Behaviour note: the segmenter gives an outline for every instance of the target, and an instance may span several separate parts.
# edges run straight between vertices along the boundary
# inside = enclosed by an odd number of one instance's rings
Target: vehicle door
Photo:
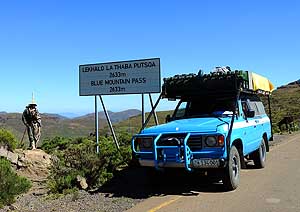
[[[242,114],[243,120],[241,123],[242,138],[244,142],[244,153],[246,154],[251,152],[255,150],[257,141],[258,139],[258,121],[256,116],[255,105],[248,99],[241,101],[242,105]],[[254,117],[249,116],[249,111],[254,111]]]
[[[248,103],[250,110],[254,111],[254,116],[253,118],[249,118],[250,125],[253,127],[251,132],[250,133],[252,137],[248,147],[250,152],[254,151],[255,150],[259,147],[262,137],[263,126],[262,125],[262,117],[259,110],[258,111],[257,101],[253,101],[249,100]],[[250,128],[251,130],[251,127]]]

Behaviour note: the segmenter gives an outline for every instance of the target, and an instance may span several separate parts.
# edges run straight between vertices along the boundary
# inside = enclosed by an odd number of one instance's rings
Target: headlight
[[[143,138],[142,137],[141,142],[142,147],[147,148],[151,148],[152,146],[152,138]]]
[[[212,147],[217,146],[217,141],[216,137],[212,136],[208,136],[207,138],[206,136],[205,142],[207,146]]]
[[[151,137],[139,137],[137,138],[136,138],[135,142],[136,142],[140,150],[141,151],[145,149],[152,149],[153,143],[153,138]]]

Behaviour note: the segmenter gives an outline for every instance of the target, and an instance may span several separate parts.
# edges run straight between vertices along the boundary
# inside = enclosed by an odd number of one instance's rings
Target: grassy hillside
[[[139,116],[135,116],[128,119],[120,122],[113,125],[117,133],[118,132],[127,132],[132,135],[136,133],[140,130],[141,126],[141,122],[142,118],[141,115],[137,115]],[[172,114],[174,112],[172,111],[158,111],[157,114],[159,124],[165,123],[165,119],[168,114]],[[147,126],[147,127],[154,126],[155,124],[154,117],[152,116]],[[108,132],[109,130],[106,126],[105,129],[101,131],[104,132]],[[146,113],[146,119],[147,117],[149,113]]]
[[[281,120],[286,116],[293,116],[299,124],[300,116],[300,84],[289,84],[291,85],[282,86],[277,89],[272,93],[271,100],[271,106],[273,122],[273,128],[278,131],[277,123]]]
[[[71,137],[86,136],[94,132],[94,114],[90,114],[83,116],[77,118],[71,119],[55,114],[49,114],[45,113],[41,114],[42,120],[42,135],[41,140],[57,136]],[[10,130],[16,136],[18,140],[21,140],[25,129],[24,123],[23,125],[22,120],[22,113],[10,113],[0,112],[0,128],[4,128]],[[140,113],[140,110],[128,110],[126,111],[118,112],[116,113],[110,112],[112,122],[116,122],[127,118]],[[104,117],[103,113],[99,112],[99,128],[102,129],[106,127],[107,125],[106,119],[103,119]],[[28,142],[27,134],[23,139]]]
[[[87,135],[93,131],[94,125],[94,121],[91,119],[83,119],[77,120],[64,118],[60,116],[51,114],[41,114],[42,120],[42,139],[55,136],[55,135],[73,137],[83,135]],[[0,116],[0,128],[5,128],[13,132],[16,136],[19,141],[22,138],[25,128],[24,124],[22,122],[22,113],[2,113]],[[27,139],[27,136],[24,137]]]
[[[131,117],[136,116],[142,113],[140,112],[142,111],[135,109],[130,109],[128,110],[127,110],[119,112],[114,112],[108,111],[109,116],[112,123],[116,123],[127,119]],[[90,113],[90,114],[76,118],[74,118],[78,120],[89,119],[94,119],[94,113]],[[106,119],[104,112],[99,112],[98,115],[100,119]]]

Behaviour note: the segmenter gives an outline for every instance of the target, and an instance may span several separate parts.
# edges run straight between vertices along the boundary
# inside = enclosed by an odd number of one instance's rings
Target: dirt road
[[[292,136],[288,136],[286,140],[271,147],[270,151],[267,155],[267,164],[265,169],[255,169],[251,168],[242,170],[240,185],[237,190],[230,192],[226,192],[222,191],[222,185],[218,184],[208,185],[202,179],[188,176],[179,176],[175,175],[172,179],[163,179],[154,185],[153,190],[156,190],[156,195],[140,203],[128,211],[131,212],[146,211],[153,212],[157,211],[162,212],[169,211],[186,212],[199,211],[203,212],[207,211],[211,212],[216,211],[228,212],[253,211],[275,212],[300,211],[300,134],[298,133]]]

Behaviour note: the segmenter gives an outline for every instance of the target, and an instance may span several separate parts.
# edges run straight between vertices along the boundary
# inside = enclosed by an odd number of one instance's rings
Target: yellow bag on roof
[[[262,76],[252,72],[252,76],[253,88],[254,91],[261,90],[269,92],[272,92],[274,89],[274,85],[266,78]]]

